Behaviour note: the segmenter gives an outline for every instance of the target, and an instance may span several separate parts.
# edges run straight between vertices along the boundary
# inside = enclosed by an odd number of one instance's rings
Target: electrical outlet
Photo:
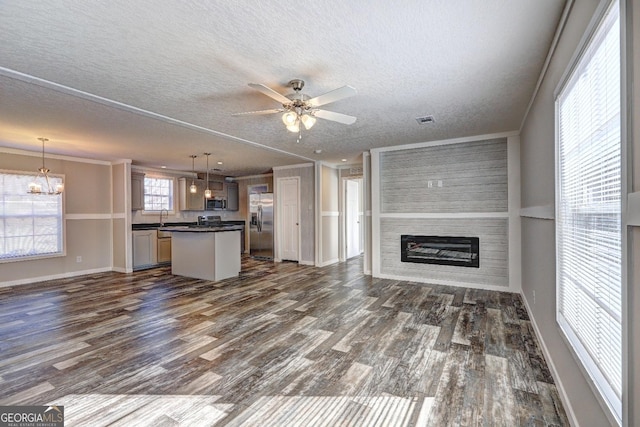
[[[82,261],[82,256],[77,256],[76,258],[76,262],[79,263],[83,262]]]
[[[433,181],[429,180],[428,183],[428,188],[432,188],[433,186]]]

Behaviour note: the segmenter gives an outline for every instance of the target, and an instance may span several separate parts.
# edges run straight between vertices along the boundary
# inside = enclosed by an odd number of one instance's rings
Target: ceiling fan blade
[[[342,87],[310,99],[306,101],[306,104],[312,107],[316,107],[320,106],[340,100],[357,94],[356,89],[348,85]]]
[[[284,105],[291,103],[291,100],[283,95],[262,84],[250,83],[248,85]]]
[[[357,117],[347,115],[340,113],[324,110],[313,110],[313,116],[323,119],[337,122],[348,125],[355,123]]]
[[[266,110],[260,110],[244,112],[230,114],[233,116],[255,115],[262,115],[279,113],[284,111],[284,109],[270,109]]]

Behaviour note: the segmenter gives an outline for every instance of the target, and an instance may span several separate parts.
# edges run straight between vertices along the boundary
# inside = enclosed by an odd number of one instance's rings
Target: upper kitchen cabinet
[[[144,210],[144,178],[145,174],[140,172],[132,171],[131,174],[131,210]]]
[[[227,210],[232,211],[239,211],[239,188],[237,182],[229,182],[226,184],[227,190]]]
[[[225,184],[223,181],[219,181],[215,180],[217,181],[209,181],[209,188],[212,192],[212,196],[215,198],[217,197],[222,198],[226,198],[226,191]]]
[[[204,200],[204,192],[206,188],[206,184],[204,180],[194,180],[191,178],[179,178],[178,181],[179,203],[179,209],[183,211],[189,210],[202,211],[205,209]],[[196,193],[190,193],[190,187],[193,181],[195,184],[197,189]]]

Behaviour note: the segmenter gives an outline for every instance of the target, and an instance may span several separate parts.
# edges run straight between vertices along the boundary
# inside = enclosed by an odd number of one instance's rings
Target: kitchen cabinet
[[[132,171],[131,174],[131,210],[144,210],[144,173]]]
[[[226,190],[226,183],[222,181],[209,181],[209,188],[212,192],[212,197],[215,198],[222,199],[226,199],[227,195]]]
[[[205,209],[204,192],[206,188],[206,182],[203,180],[194,180],[191,178],[179,178],[178,181],[179,205],[179,210],[183,211],[188,210],[202,211]],[[197,190],[195,194],[190,192],[190,187],[192,182],[196,184]]]
[[[224,187],[224,182],[222,181],[209,181],[209,188],[214,194],[216,193],[220,194],[223,193]]]
[[[133,259],[133,269],[157,265],[157,230],[153,229],[151,230],[133,230],[132,233]]]
[[[232,211],[239,211],[239,190],[238,183],[234,182],[229,182],[226,184],[227,188],[227,210]]]
[[[157,233],[157,263],[167,263],[171,262],[171,244],[172,242],[171,237],[171,233],[166,231],[158,230]]]

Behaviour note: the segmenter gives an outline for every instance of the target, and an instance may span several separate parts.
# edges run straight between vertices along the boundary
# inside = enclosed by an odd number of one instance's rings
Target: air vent
[[[421,125],[434,123],[435,121],[434,117],[431,115],[427,116],[421,117],[416,118],[416,121]]]
[[[362,174],[363,172],[363,168],[361,167],[351,167],[349,170],[350,175],[355,175]]]

